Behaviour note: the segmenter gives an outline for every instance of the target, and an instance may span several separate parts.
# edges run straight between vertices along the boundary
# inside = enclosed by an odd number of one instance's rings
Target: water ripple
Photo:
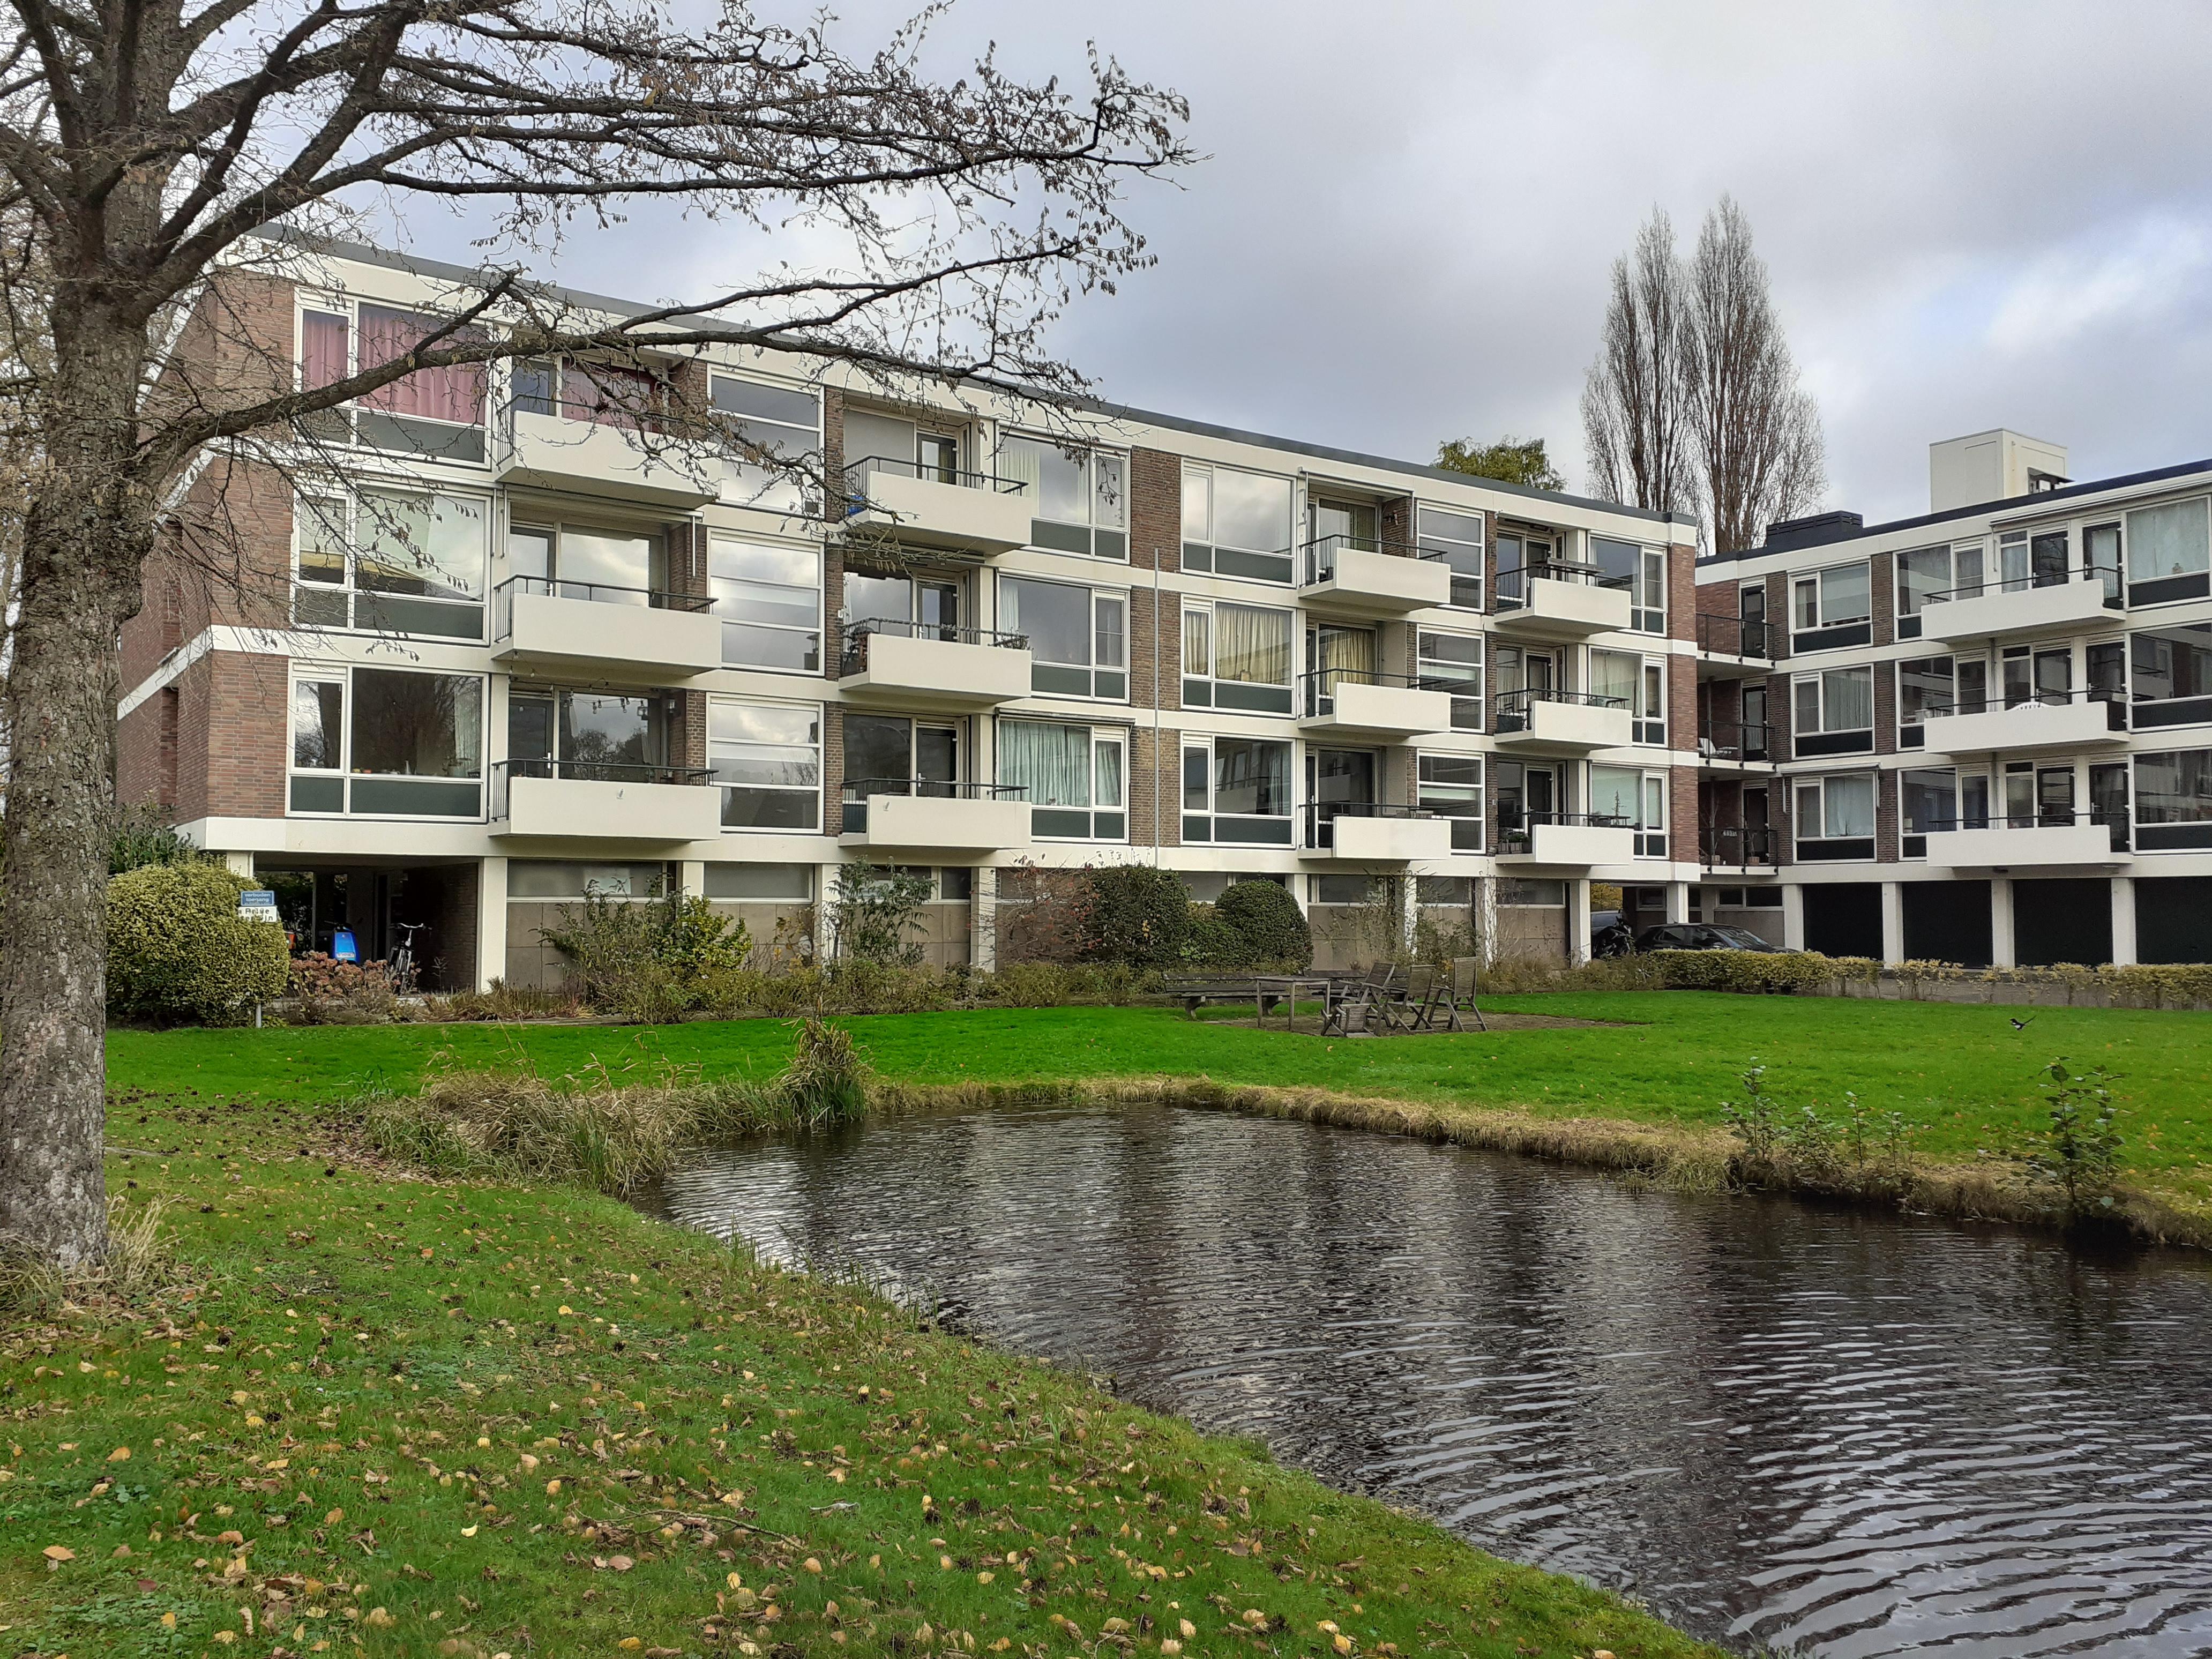
[[[2212,1379],[2203,1360],[2212,1277],[2191,1258],[2093,1262],[2028,1235],[1773,1204],[1638,1193],[1597,1176],[1531,1162],[1297,1124],[1142,1107],[1114,1113],[1042,1109],[878,1123],[835,1135],[707,1153],[667,1179],[661,1200],[670,1215],[794,1259],[848,1261],[1009,1346],[1113,1370],[1127,1394],[1218,1431],[1261,1435],[1289,1462],[1423,1509],[1485,1548],[1638,1594],[1683,1626],[1731,1644],[1765,1644],[1849,1659],[1911,1651],[1966,1659],[2212,1654]]]

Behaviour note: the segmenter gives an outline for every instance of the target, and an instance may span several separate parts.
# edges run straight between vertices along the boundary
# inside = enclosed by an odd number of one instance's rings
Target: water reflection
[[[1005,1111],[872,1124],[833,1135],[707,1154],[666,1182],[670,1215],[796,1257],[853,1260],[1009,1346],[1110,1370],[1128,1395],[1219,1431],[1262,1435],[1288,1461],[1423,1509],[1487,1549],[1631,1592],[1701,1635],[1839,1655],[2201,1654],[2212,1647],[2212,1391],[2202,1356],[2212,1326],[2212,1280],[2191,1258],[2089,1262],[2035,1237],[1774,1203],[1638,1193],[1593,1174],[1410,1141],[1213,1113],[1146,1109]]]

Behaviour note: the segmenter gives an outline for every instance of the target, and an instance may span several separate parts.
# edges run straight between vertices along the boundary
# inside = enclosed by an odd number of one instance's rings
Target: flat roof
[[[1437,466],[1317,444],[1160,413],[1097,398],[1072,398],[1009,383],[977,379],[974,383],[1014,396],[1083,408],[1100,414],[1193,434],[1465,486],[1472,486],[1536,501],[1591,509],[1649,522],[1694,526],[1694,517],[1540,489],[1507,481],[1481,477]],[[365,245],[278,231],[270,240],[288,241],[337,257],[471,287],[482,287],[485,272],[450,263]],[[527,286],[574,305],[622,316],[641,316],[665,308],[533,279]],[[715,319],[702,313],[685,324],[712,333]],[[757,343],[732,331],[732,338]],[[803,354],[803,344],[790,348]]]

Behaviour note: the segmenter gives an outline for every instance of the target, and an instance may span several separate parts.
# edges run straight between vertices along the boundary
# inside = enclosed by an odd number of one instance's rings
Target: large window
[[[1867,644],[1871,641],[1871,593],[1870,565],[1863,561],[1796,577],[1792,581],[1793,651],[1800,652]]]
[[[2212,848],[2212,750],[2194,750],[2134,756],[2134,792],[2137,848],[2146,850]]]
[[[1484,662],[1482,636],[1420,629],[1417,631],[1417,675],[1421,689],[1449,692],[1451,696],[1451,725],[1455,730],[1478,732],[1483,729]]]
[[[526,592],[549,592],[560,597],[634,606],[665,605],[680,598],[670,592],[661,536],[573,524],[542,526],[517,524],[510,529],[508,544],[510,576]]]
[[[2030,588],[2065,585],[2070,579],[2069,533],[2063,527],[2031,532],[2026,530],[2008,532],[2001,536],[1998,550],[1997,586],[2004,592],[2021,592]]]
[[[1256,844],[1289,846],[1291,841],[1292,745],[1287,741],[1225,737],[1187,739],[1183,749],[1182,839],[1186,844]]]
[[[1589,654],[1589,690],[1595,698],[1605,699],[1597,706],[1627,708],[1632,714],[1632,741],[1662,745],[1666,743],[1665,687],[1665,659],[1594,648]]]
[[[2129,637],[2129,659],[2131,674],[2132,722],[2137,730],[2212,721],[2212,623],[2197,623],[2132,633]]]
[[[1899,747],[1924,747],[1924,724],[1930,717],[1980,712],[1986,685],[1986,661],[1960,662],[1949,656],[1900,661],[1898,665]],[[1960,693],[1969,678],[1972,682],[1972,705]]]
[[[1031,806],[1031,834],[1039,838],[1119,841],[1127,839],[1126,736],[1118,729],[1005,719],[997,723],[999,783],[1021,790]]]
[[[1637,856],[1665,858],[1668,847],[1668,775],[1632,768],[1593,765],[1589,770],[1589,809],[1591,822],[1628,825],[1634,829]]]
[[[767,704],[717,696],[709,702],[708,760],[714,780],[723,788],[722,824],[726,829],[813,833],[819,826],[821,803],[820,710],[818,706]]]
[[[1794,684],[1794,740],[1796,753],[1800,757],[1871,751],[1873,748],[1873,670],[1870,665],[1834,670],[1796,678]]]
[[[1288,478],[1185,462],[1183,476],[1182,565],[1185,571],[1288,584],[1293,580],[1291,483]]]
[[[1663,635],[1666,631],[1666,574],[1665,550],[1595,536],[1590,541],[1592,559],[1606,581],[1626,586],[1632,599],[1631,628],[1638,631]]]
[[[1906,769],[1899,774],[1902,837],[1901,854],[1905,858],[1925,858],[1927,850],[1926,836],[1931,831],[1987,825],[1988,784],[1986,775],[1972,778],[1976,822],[1961,815],[1960,779],[1952,769]]]
[[[2212,590],[2212,535],[2208,532],[2207,501],[2201,499],[2140,509],[2125,514],[2124,536],[2129,604],[2141,605],[2202,597]]]
[[[1283,714],[1292,712],[1291,678],[1293,612],[1222,602],[1186,600],[1182,616],[1182,706]],[[1364,667],[1371,676],[1373,663],[1371,649]],[[1358,662],[1348,660],[1339,666],[1358,667]]]
[[[666,693],[617,693],[603,690],[515,688],[508,698],[508,775],[626,782],[686,781],[671,740],[677,720],[677,698]]]
[[[1125,594],[1027,578],[1004,577],[1000,585],[1000,620],[1005,631],[1027,635],[1032,659],[1032,690],[1043,694],[1126,701],[1128,696],[1126,628],[1127,600]]]
[[[1033,503],[1032,544],[1037,547],[1117,560],[1127,559],[1127,501],[1126,459],[1112,452],[1077,450],[1072,454],[1053,441],[1011,434],[1001,441],[998,471],[1006,480],[1024,484],[1026,499]]]
[[[1451,819],[1451,848],[1455,854],[1480,854],[1484,847],[1483,759],[1480,755],[1421,754],[1417,764],[1417,805],[1421,810]]]
[[[1480,514],[1425,506],[1418,509],[1419,556],[1441,562],[1451,570],[1450,605],[1456,607],[1480,610],[1484,601],[1486,547],[1486,520]]]
[[[1795,786],[1796,856],[1800,862],[1871,860],[1875,857],[1875,777],[1872,773],[1799,780]]]
[[[843,827],[845,833],[861,833],[866,830],[867,796],[887,795],[950,798],[961,793],[963,744],[961,723],[952,720],[918,720],[902,716],[866,714],[848,708],[843,723]]]
[[[1924,612],[1930,605],[1979,593],[1983,582],[1984,550],[1979,541],[1908,550],[1896,555],[1897,635],[1901,640],[1922,637]]]
[[[708,554],[709,608],[721,620],[723,660],[728,665],[812,673],[821,668],[822,552],[818,544],[769,544],[717,534],[710,538]]]
[[[813,390],[774,386],[718,374],[710,376],[710,401],[738,452],[726,458],[721,497],[727,503],[788,514],[804,513],[807,504],[805,477],[799,468],[809,461],[818,462],[821,446],[820,398]]]
[[[302,495],[295,504],[294,622],[301,627],[473,641],[483,639],[489,503],[471,495],[364,489],[351,497]]]
[[[289,805],[294,813],[472,818],[482,817],[483,681],[482,677],[364,667],[298,670],[293,684]]]
[[[481,364],[418,370],[337,409],[306,419],[301,428],[316,438],[455,462],[481,463],[485,459],[484,426],[488,369]],[[401,358],[448,322],[436,316],[367,302],[314,301],[300,312],[300,384],[304,391],[331,386],[353,374]],[[448,336],[446,343],[459,343],[483,337],[470,328]]]

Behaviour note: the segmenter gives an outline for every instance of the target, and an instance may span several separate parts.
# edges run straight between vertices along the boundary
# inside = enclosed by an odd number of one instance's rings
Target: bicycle
[[[387,965],[387,972],[394,994],[404,995],[410,990],[415,971],[415,965],[412,939],[415,933],[423,929],[428,924],[397,923],[396,927],[402,934],[401,943]]]

